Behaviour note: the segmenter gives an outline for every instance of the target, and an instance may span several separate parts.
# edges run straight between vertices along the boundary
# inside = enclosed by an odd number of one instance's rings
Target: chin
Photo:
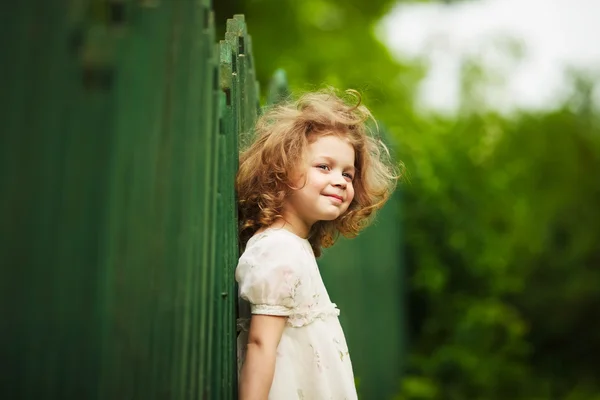
[[[330,213],[323,213],[321,216],[320,220],[323,221],[332,221],[340,217],[342,214],[338,212],[332,212]]]
[[[337,219],[338,216],[333,216],[329,217],[325,217],[321,218],[321,221],[332,221],[336,219]]]

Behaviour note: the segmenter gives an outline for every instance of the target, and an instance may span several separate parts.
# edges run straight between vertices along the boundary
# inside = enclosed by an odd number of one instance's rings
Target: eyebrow
[[[315,157],[317,159],[321,159],[325,160],[330,163],[335,164],[336,164],[335,160],[332,158],[328,156],[324,156],[323,155]],[[351,170],[352,172],[356,172],[356,169],[354,165],[351,165],[347,167],[344,169]]]

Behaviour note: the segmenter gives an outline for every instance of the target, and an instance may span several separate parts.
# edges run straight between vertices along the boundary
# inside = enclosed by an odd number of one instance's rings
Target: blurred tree
[[[581,399],[598,397],[600,377],[597,359],[588,355],[600,352],[600,324],[597,316],[600,309],[600,279],[598,243],[600,236],[600,186],[593,172],[600,168],[600,124],[596,106],[579,106],[590,90],[589,84],[575,86],[573,100],[559,110],[537,114],[522,114],[510,119],[471,108],[470,113],[451,118],[432,118],[422,121],[426,134],[401,137],[404,160],[411,175],[411,184],[404,187],[406,203],[405,224],[412,278],[414,322],[413,370],[404,380],[402,398],[485,399]]]
[[[367,2],[360,0],[315,0],[293,1],[267,0],[226,0],[215,2],[216,19],[222,31],[226,19],[235,13],[245,13],[252,38],[258,79],[264,89],[276,68],[283,68],[287,73],[293,91],[314,89],[329,85],[342,89],[351,88],[360,90],[368,104],[390,110],[409,105],[416,84],[423,72],[413,65],[404,65],[393,59],[386,48],[375,36],[375,23],[397,2],[392,0],[375,0]]]

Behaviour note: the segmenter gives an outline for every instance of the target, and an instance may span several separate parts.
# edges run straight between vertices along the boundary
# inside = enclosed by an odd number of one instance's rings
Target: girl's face
[[[308,146],[304,164],[300,167],[298,179],[294,180],[296,189],[286,201],[283,208],[283,216],[287,221],[300,230],[303,234],[307,234],[311,226],[318,221],[328,221],[336,219],[346,212],[354,197],[353,181],[355,173],[355,152],[353,146],[341,137],[332,134],[315,138]]]

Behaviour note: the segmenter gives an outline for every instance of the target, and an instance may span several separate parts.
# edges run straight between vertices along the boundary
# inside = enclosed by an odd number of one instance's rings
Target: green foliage
[[[598,391],[596,361],[586,356],[600,349],[600,327],[596,317],[600,299],[597,241],[600,236],[600,192],[597,179],[592,172],[600,169],[600,132],[596,117],[586,117],[566,109],[542,115],[523,115],[510,120],[491,114],[458,116],[455,120],[426,120],[423,134],[402,136],[402,154],[410,175],[410,183],[404,186],[405,208],[404,216],[413,301],[413,339],[411,369],[403,384],[404,398],[482,399],[531,398],[582,398]]]
[[[392,134],[408,173],[402,188],[402,216],[410,290],[411,338],[409,366],[400,383],[397,399],[524,399],[600,400],[600,367],[594,355],[600,354],[600,250],[600,184],[596,173],[600,170],[600,120],[590,101],[591,81],[575,80],[573,99],[558,110],[544,113],[522,113],[508,117],[482,110],[476,97],[480,78],[465,75],[464,112],[451,117],[424,115],[413,109],[414,90],[423,73],[421,66],[397,63],[373,34],[373,26],[394,2],[386,0],[361,1],[321,0],[292,1],[246,0],[236,9],[221,3],[217,22],[238,11],[246,14],[257,63],[258,77],[264,89],[276,68],[285,68],[294,90],[317,88],[324,84],[361,90],[366,103]]]
[[[341,89],[353,88],[361,91],[369,105],[378,104],[383,107],[387,104],[408,105],[415,85],[423,72],[413,65],[402,65],[393,60],[387,49],[373,34],[374,25],[396,2],[392,0],[352,1],[325,0],[282,1],[278,0],[246,0],[234,5],[232,0],[215,2],[216,21],[221,24],[235,13],[244,13],[253,42],[253,50],[256,62],[257,76],[265,93],[269,79],[277,68],[283,68],[289,77],[291,86],[294,91],[316,89],[328,84]]]

